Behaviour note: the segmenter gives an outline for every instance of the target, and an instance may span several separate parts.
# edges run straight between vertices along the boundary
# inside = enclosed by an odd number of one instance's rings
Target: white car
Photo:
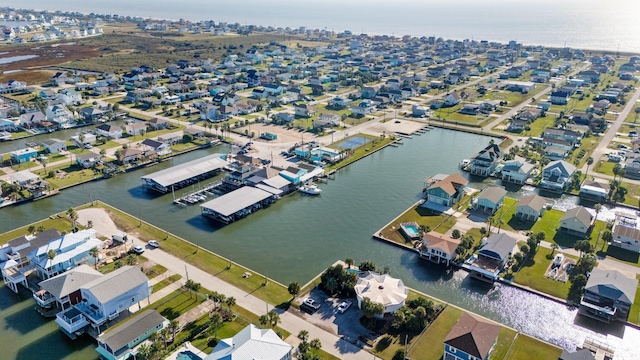
[[[145,252],[144,247],[143,247],[139,245],[136,245],[132,247],[132,251],[137,254],[139,255]]]
[[[347,300],[339,304],[337,310],[339,311],[337,312],[343,313],[351,306],[352,302]]]
[[[159,248],[160,247],[160,243],[158,241],[154,240],[150,240],[149,242],[148,240],[148,245],[151,247],[155,248]]]

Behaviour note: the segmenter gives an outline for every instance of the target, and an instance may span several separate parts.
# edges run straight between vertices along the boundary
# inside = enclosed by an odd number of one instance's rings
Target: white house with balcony
[[[68,309],[57,314],[55,320],[63,332],[73,339],[85,332],[87,327],[92,327],[99,334],[105,329],[107,321],[114,320],[133,305],[137,304],[150,297],[150,288],[148,279],[139,268],[131,266],[125,266],[90,282],[81,287],[80,291],[82,300]]]
[[[90,258],[89,251],[94,247],[101,248],[103,242],[95,237],[96,231],[91,229],[84,230],[61,236],[54,228],[34,235],[27,235],[17,238],[0,248],[0,264],[5,284],[15,292],[18,292],[17,284],[27,285],[25,277],[32,273],[43,279],[48,279],[81,264],[89,262]]]

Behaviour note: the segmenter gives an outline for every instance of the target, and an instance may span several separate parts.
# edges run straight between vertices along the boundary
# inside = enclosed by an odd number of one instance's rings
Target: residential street
[[[170,271],[183,276],[182,281],[186,281],[187,278],[199,283],[206,289],[218,291],[229,297],[235,297],[238,305],[258,315],[266,314],[267,309],[272,310],[273,306],[227,283],[222,280],[195,267],[185,261],[165,252],[161,249],[147,249],[144,254],[148,259],[165,267]],[[280,326],[290,332],[294,338],[302,330],[308,330],[310,339],[319,338],[323,346],[323,350],[342,359],[353,359],[357,360],[371,359],[372,355],[356,346],[340,339],[340,337],[310,323],[294,314],[298,310],[294,308],[286,312],[276,308],[275,309],[279,314],[281,321]],[[79,210],[79,223],[86,224],[88,220],[93,220],[94,228],[99,234],[109,237],[115,233],[121,232],[102,209],[94,208]],[[135,239],[134,244],[145,246],[146,243]]]

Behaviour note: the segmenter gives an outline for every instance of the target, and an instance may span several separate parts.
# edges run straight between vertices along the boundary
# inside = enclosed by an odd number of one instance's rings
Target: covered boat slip
[[[275,195],[274,193],[250,186],[245,186],[205,203],[201,205],[202,216],[204,216],[227,224],[244,217],[248,215],[252,212],[269,205],[275,201]]]
[[[201,158],[197,159],[141,177],[144,184],[145,188],[161,192],[166,193],[172,190],[187,186],[193,183],[212,177],[218,173],[227,165],[227,161],[223,159],[224,154],[217,153]]]

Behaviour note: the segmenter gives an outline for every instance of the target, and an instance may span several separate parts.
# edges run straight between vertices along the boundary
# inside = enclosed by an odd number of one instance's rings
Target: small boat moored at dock
[[[316,186],[318,185],[312,184],[305,184],[298,187],[298,190],[303,193],[310,195],[319,195],[322,191],[321,189]]]

